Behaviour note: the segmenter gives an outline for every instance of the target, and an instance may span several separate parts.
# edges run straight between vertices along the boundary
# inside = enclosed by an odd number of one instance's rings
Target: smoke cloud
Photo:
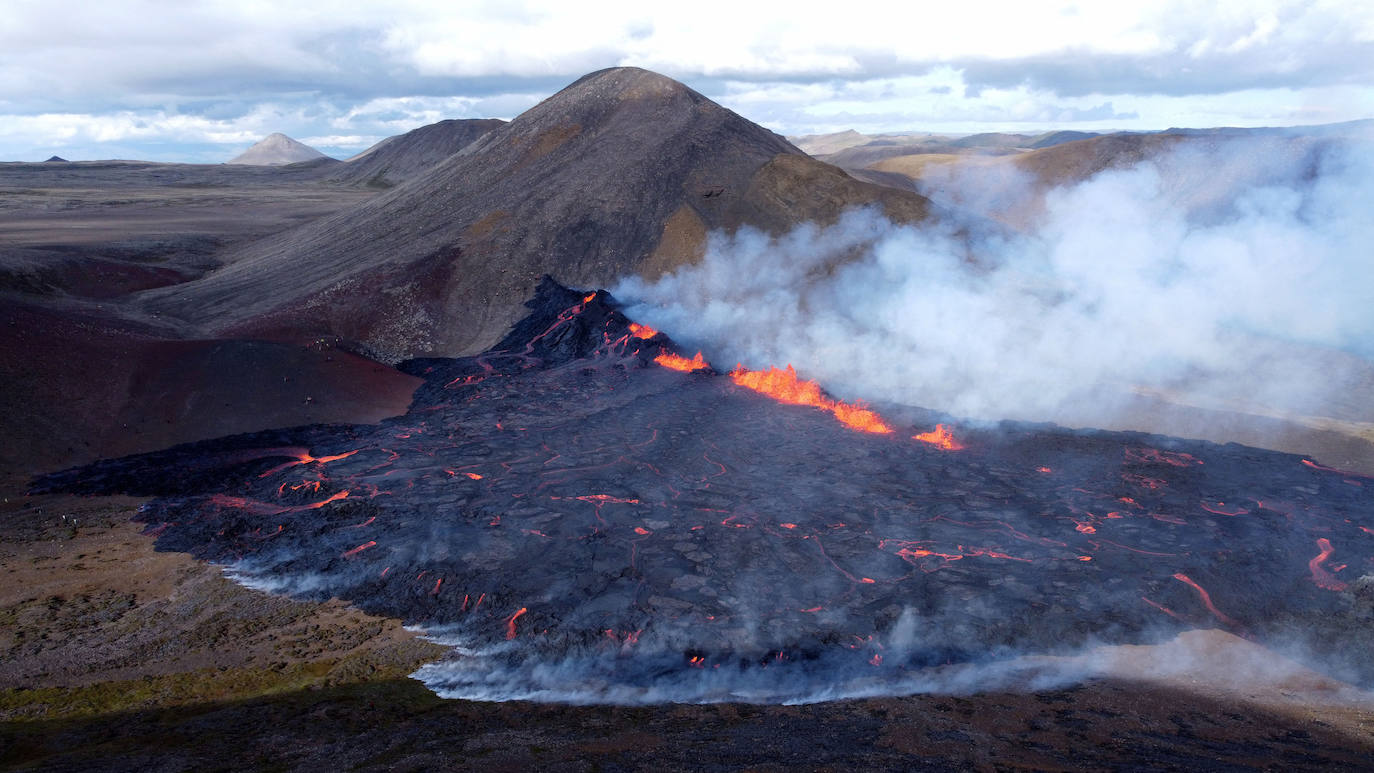
[[[1187,144],[1130,168],[1105,170],[1079,183],[1040,194],[1003,164],[995,174],[957,167],[928,190],[934,199],[996,214],[1043,196],[1039,214],[1025,231],[990,227],[987,220],[954,216],[917,227],[894,224],[873,210],[851,211],[830,227],[806,225],[776,237],[753,230],[711,235],[704,260],[653,282],[627,278],[612,291],[629,306],[626,313],[705,353],[716,366],[790,364],[840,397],[911,404],[975,419],[1049,420],[1072,424],[1100,421],[1134,390],[1164,390],[1198,404],[1231,403],[1306,414],[1329,404],[1330,391],[1369,364],[1360,358],[1374,356],[1374,275],[1368,253],[1374,230],[1367,204],[1374,189],[1374,155],[1363,145],[1287,140],[1256,143],[1240,140]]]

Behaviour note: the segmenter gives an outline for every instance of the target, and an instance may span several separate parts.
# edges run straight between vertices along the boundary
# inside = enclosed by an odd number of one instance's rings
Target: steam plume
[[[1368,252],[1374,233],[1366,202],[1374,191],[1374,157],[1364,145],[1308,143],[1284,157],[1236,140],[1207,150],[1177,150],[1126,170],[1109,170],[1045,196],[1043,214],[1027,232],[996,232],[974,221],[916,227],[895,225],[872,210],[851,211],[830,228],[805,225],[775,238],[753,230],[711,235],[704,260],[654,282],[627,278],[613,292],[631,305],[626,313],[705,351],[712,362],[760,367],[788,362],[838,395],[918,405],[973,418],[1047,420],[1084,423],[1102,419],[1104,393],[1121,396],[1133,388],[1172,390],[1196,401],[1241,400],[1303,412],[1322,405],[1348,369],[1369,367],[1349,354],[1374,354],[1374,276]],[[941,183],[946,200],[1000,207],[1028,195],[1024,181],[1002,174],[995,184],[958,172]]]

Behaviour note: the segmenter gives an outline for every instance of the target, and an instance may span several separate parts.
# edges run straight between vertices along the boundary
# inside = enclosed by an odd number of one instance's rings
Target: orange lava
[[[516,638],[517,634],[516,625],[516,620],[521,616],[527,612],[527,608],[522,607],[510,617],[506,619],[507,625],[506,639],[509,640]]]
[[[955,439],[951,431],[944,424],[937,424],[934,430],[924,433],[914,435],[912,439],[932,445],[945,450],[961,450],[965,447]]]
[[[1329,540],[1325,538],[1318,538],[1317,543],[1321,553],[1309,561],[1309,568],[1311,572],[1313,581],[1318,587],[1334,591],[1343,591],[1348,588],[1348,584],[1335,578],[1332,574],[1324,569],[1322,565],[1334,551],[1334,548]]]
[[[348,498],[350,493],[348,490],[344,490],[334,494],[322,501],[308,505],[306,509],[318,509],[331,502]]]
[[[850,404],[826,398],[815,381],[803,381],[798,378],[793,367],[789,364],[785,369],[770,368],[765,371],[754,371],[738,368],[730,373],[731,379],[737,384],[769,396],[784,403],[817,407],[833,413],[840,422],[853,429],[878,434],[889,434],[894,432],[878,415],[861,404]]]
[[[346,558],[351,557],[363,551],[376,545],[376,541],[369,541],[345,552],[341,555]]]
[[[264,478],[284,469],[297,465],[313,463],[326,463],[346,458],[358,453],[357,449],[340,454],[317,457],[302,449],[295,449],[299,453],[294,453],[295,461],[287,462],[272,468],[259,475]]]
[[[471,480],[479,480],[483,479],[483,476],[479,474],[470,472],[467,472],[463,474]]]
[[[1205,607],[1221,622],[1233,628],[1242,628],[1238,622],[1218,610],[1212,601],[1208,592],[1188,576],[1182,573],[1174,573],[1174,578],[1190,586],[1196,591]]]
[[[660,366],[684,372],[689,372],[709,368],[709,364],[704,360],[701,353],[697,352],[693,359],[687,359],[675,354],[662,352],[653,361]]]
[[[632,322],[628,324],[632,337],[643,339],[648,339],[653,337],[658,334],[657,330],[651,327]]]

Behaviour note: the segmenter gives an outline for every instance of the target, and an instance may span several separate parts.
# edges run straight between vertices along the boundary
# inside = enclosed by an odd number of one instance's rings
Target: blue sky
[[[664,72],[775,131],[797,134],[844,130],[948,132],[1141,129],[1312,124],[1374,117],[1374,0],[1291,2],[961,2],[935,4],[749,3],[700,0],[657,7],[643,2],[295,2],[281,5],[257,0],[226,2],[7,0],[0,16],[0,160],[125,158],[223,162],[272,131],[280,131],[343,158],[383,138],[446,118],[513,117],[589,70],[631,64]]]

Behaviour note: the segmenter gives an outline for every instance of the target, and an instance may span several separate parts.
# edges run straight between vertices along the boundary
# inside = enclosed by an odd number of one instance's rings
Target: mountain
[[[328,158],[326,155],[281,133],[273,133],[264,138],[244,152],[226,163],[235,164],[269,166],[282,165]]]
[[[385,139],[346,161],[326,179],[378,188],[388,188],[429,170],[445,159],[506,122],[498,119],[449,119]]]
[[[914,222],[928,216],[930,201],[914,193],[866,183],[807,156],[789,142],[669,78],[639,68],[615,68],[589,74],[420,175],[344,211],[222,255],[225,265],[204,279],[143,294],[144,309],[200,325],[205,333],[300,341],[323,335],[339,335],[370,356],[390,362],[422,354],[462,354],[480,351],[498,340],[521,315],[530,289],[544,273],[573,288],[607,286],[629,273],[653,278],[704,255],[707,232],[748,226],[777,233],[803,222],[830,222],[853,205],[878,205],[897,221]]]

